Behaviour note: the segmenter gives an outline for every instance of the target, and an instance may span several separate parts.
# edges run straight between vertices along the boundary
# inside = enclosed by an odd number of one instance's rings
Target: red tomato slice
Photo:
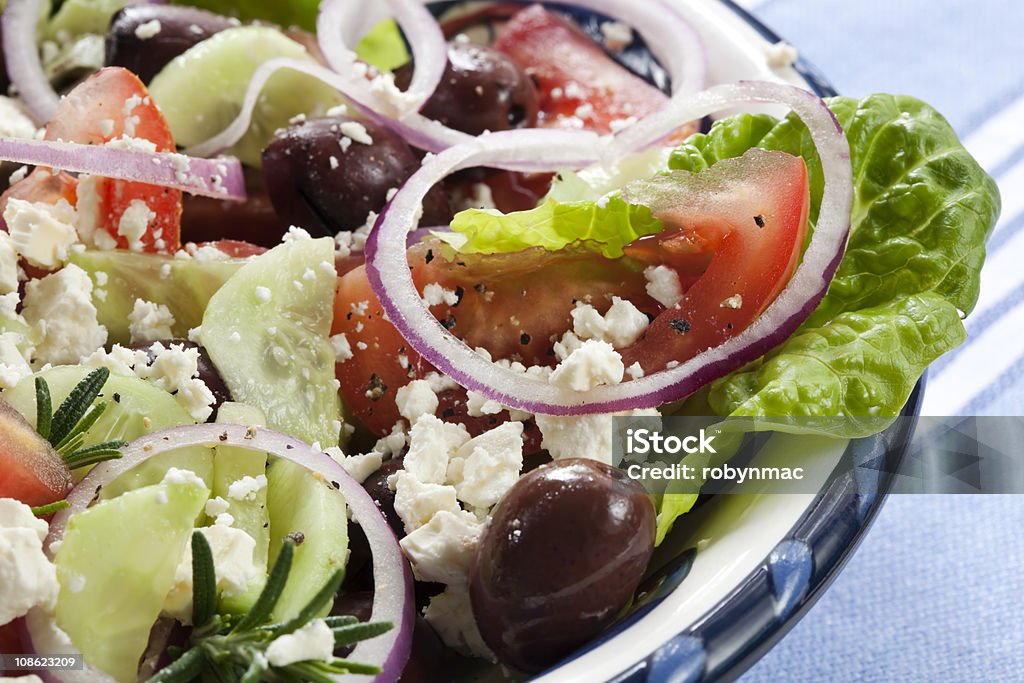
[[[546,127],[583,127],[603,134],[611,132],[613,121],[645,116],[661,108],[669,99],[664,93],[633,74],[609,57],[604,50],[572,22],[535,4],[517,13],[500,32],[492,47],[506,54],[534,78],[540,98],[540,125]]]
[[[176,148],[169,126],[141,81],[130,71],[116,67],[109,67],[96,72],[72,90],[62,101],[46,128],[46,139],[97,145],[103,144],[124,136],[147,140],[155,145],[157,151],[172,152]],[[95,228],[106,232],[116,239],[118,248],[128,249],[129,239],[117,233],[121,218],[134,201],[142,200],[155,215],[140,240],[144,251],[172,254],[179,248],[182,205],[181,191],[164,187],[131,181],[102,178],[95,185],[98,202]]]
[[[643,338],[621,352],[626,366],[638,361],[648,373],[662,369],[671,361],[681,362],[745,329],[782,290],[796,266],[805,238],[809,197],[806,173],[802,159],[781,153],[756,152],[721,163],[699,175],[681,175],[652,208],[667,227],[662,234],[633,243],[624,258],[613,260],[586,252],[533,250],[503,255],[462,255],[450,262],[426,245],[418,245],[408,252],[413,279],[420,290],[434,282],[458,295],[458,304],[432,306],[432,313],[471,347],[486,347],[493,357],[519,361],[527,365],[554,365],[557,361],[551,346],[572,326],[571,313],[576,301],[588,302],[604,313],[614,295],[630,301],[654,320]],[[354,357],[336,367],[344,401],[371,431],[385,435],[399,418],[394,400],[397,389],[433,370],[386,319],[361,266],[339,277],[333,333],[345,333]],[[677,271],[685,293],[679,307],[666,310],[646,293],[645,267],[650,265],[665,265]],[[463,418],[464,391],[442,398],[441,416],[466,422],[471,430],[483,426]],[[725,301],[740,302],[734,309]]]
[[[754,149],[739,158],[720,161],[709,170],[695,176],[686,173],[652,209],[656,217],[673,227],[658,237],[664,242],[681,242],[688,246],[710,243],[714,251],[703,274],[688,288],[678,306],[662,311],[637,343],[622,352],[624,364],[639,362],[647,373],[663,370],[670,362],[683,362],[739,333],[751,324],[780,293],[797,266],[805,239],[810,201],[806,168],[801,158],[782,153]]]

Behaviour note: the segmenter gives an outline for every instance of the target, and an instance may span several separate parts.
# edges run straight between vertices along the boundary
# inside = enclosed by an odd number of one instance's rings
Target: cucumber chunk
[[[171,330],[176,338],[185,338],[189,330],[200,325],[207,304],[213,295],[246,261],[242,259],[215,261],[200,261],[193,259],[178,259],[160,255],[111,250],[107,251],[88,251],[72,255],[70,260],[91,275],[95,281],[98,273],[105,273],[105,285],[96,285],[107,292],[106,300],[100,301],[94,297],[98,321],[108,329],[108,342],[126,344],[130,342],[129,317],[137,298],[167,306],[176,321]]]
[[[226,128],[240,112],[249,82],[260,65],[273,58],[288,58],[315,63],[303,45],[286,37],[278,30],[267,26],[245,26],[225,30],[199,43],[174,59],[161,70],[150,84],[149,91],[166,118],[177,143],[186,147],[203,142]],[[253,115],[249,130],[230,151],[247,164],[259,168],[262,151],[278,128],[286,127],[290,119],[301,114],[317,117],[343,101],[337,91],[315,78],[286,69],[272,76],[264,88]]]
[[[183,555],[195,522],[209,495],[209,489],[192,483],[154,485],[131,491],[115,499],[101,502],[71,518],[55,560],[60,590],[55,613],[57,624],[70,638],[87,662],[123,683],[136,681],[139,660],[147,646],[151,628],[159,616],[165,599],[174,582],[175,570]]]
[[[340,427],[340,405],[334,373],[334,353],[329,342],[336,277],[334,269],[334,242],[330,238],[292,239],[253,259],[239,270],[211,299],[202,322],[200,339],[235,400],[260,408],[266,416],[267,426],[308,442],[332,447],[338,443]]]
[[[253,554],[253,562],[258,570],[256,578],[250,582],[246,593],[219,597],[219,606],[223,612],[239,614],[248,612],[255,602],[266,581],[268,565],[269,541],[270,536],[268,515],[266,507],[267,495],[266,487],[254,492],[252,500],[234,498],[229,494],[231,485],[246,476],[255,478],[266,475],[267,455],[252,450],[227,446],[218,446],[215,450],[214,460],[213,495],[223,498],[229,503],[228,512],[234,519],[233,526],[249,534],[256,542]],[[226,402],[218,410],[217,422],[226,424],[265,425],[265,417],[258,409],[238,403]]]
[[[270,563],[275,562],[285,536],[292,534],[297,543],[291,573],[284,590],[273,612],[273,620],[278,621],[293,618],[324,585],[333,573],[346,564],[348,544],[346,503],[342,495],[328,483],[307,470],[287,461],[277,460],[268,469],[267,503],[270,520]]]

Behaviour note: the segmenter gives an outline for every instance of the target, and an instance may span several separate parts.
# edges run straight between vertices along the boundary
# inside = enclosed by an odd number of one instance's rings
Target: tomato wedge
[[[626,121],[631,117],[640,118],[657,110],[667,102],[668,97],[661,91],[630,72],[608,56],[605,51],[571,21],[536,4],[517,13],[503,28],[492,46],[507,55],[533,77],[538,89],[540,109],[540,126],[549,127],[586,128],[603,134],[612,132],[613,121]]]
[[[705,243],[713,245],[713,253],[703,273],[685,293],[679,304],[660,313],[640,340],[621,353],[627,365],[638,361],[647,373],[663,370],[668,364],[683,362],[707,349],[717,345],[748,327],[780,293],[796,268],[805,241],[810,200],[806,168],[802,159],[783,153],[752,149],[739,158],[722,160],[700,175],[681,172],[652,179],[639,198],[652,209],[655,216],[672,227],[657,237],[663,242],[690,245]]]
[[[627,366],[637,362],[649,373],[663,369],[671,362],[682,362],[744,330],[776,298],[795,270],[805,240],[809,200],[807,176],[803,160],[780,152],[754,150],[739,158],[720,162],[701,174],[678,173],[636,185],[634,201],[647,204],[667,227],[662,233],[630,244],[623,259],[608,259],[580,248],[553,252],[536,249],[497,255],[460,255],[451,261],[443,257],[437,243],[419,244],[407,252],[412,276],[421,294],[428,285],[440,285],[454,301],[430,306],[435,317],[470,346],[486,348],[494,358],[550,367],[558,362],[552,347],[572,325],[571,313],[577,301],[588,303],[603,313],[616,295],[633,303],[653,321],[639,341],[620,351]],[[434,369],[411,348],[386,318],[361,266],[339,277],[333,333],[345,333],[352,350],[352,358],[336,366],[343,399],[367,428],[380,435],[388,433],[399,418],[394,402],[396,389]],[[647,293],[646,267],[668,266],[679,278],[684,295],[677,307],[665,308]],[[455,391],[451,402],[442,397],[441,417],[465,421],[458,402],[466,395]]]
[[[121,68],[109,67],[94,73],[64,97],[46,128],[45,138],[82,144],[101,145],[125,136],[154,143],[156,151],[170,152],[175,150],[174,140],[167,123],[140,80],[131,72]],[[16,196],[35,201],[55,201],[63,196],[78,205],[80,230],[101,231],[110,237],[117,248],[128,249],[133,245],[119,230],[122,218],[135,201],[144,202],[152,216],[138,239],[142,251],[172,254],[180,248],[180,228],[182,208],[182,194],[179,190],[133,181],[96,177],[89,179],[93,195],[87,207],[82,202],[80,182],[65,174],[60,174],[61,186],[55,188],[52,174],[46,169],[37,169],[30,177],[15,185],[4,197]]]

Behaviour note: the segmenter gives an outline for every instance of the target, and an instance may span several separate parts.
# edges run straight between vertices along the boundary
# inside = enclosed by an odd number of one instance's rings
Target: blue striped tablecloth
[[[979,304],[967,322],[969,342],[932,367],[923,410],[930,415],[1020,415],[1024,404],[1024,38],[1024,1],[1008,0],[740,0],[742,4],[799,49],[843,94],[861,96],[874,92],[907,93],[926,100],[945,114],[980,163],[999,181],[1003,199],[1003,215],[990,242]],[[943,681],[1024,681],[1024,496],[929,496],[892,496],[856,555],[832,587],[785,639],[741,679],[742,683],[824,681]]]

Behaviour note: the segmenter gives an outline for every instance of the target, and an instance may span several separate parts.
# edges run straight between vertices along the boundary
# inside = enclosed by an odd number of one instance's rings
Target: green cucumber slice
[[[334,269],[334,242],[329,238],[312,239],[292,239],[253,259],[239,270],[210,300],[203,318],[200,339],[235,400],[260,408],[266,416],[268,426],[310,443],[318,443],[325,447],[337,445],[340,431],[340,406],[334,373],[334,354],[329,341],[336,277]]]
[[[174,582],[175,570],[183,555],[195,521],[208,498],[209,490],[195,483],[158,484],[131,491],[115,499],[100,502],[72,517],[55,557],[60,590],[55,612],[57,624],[69,637],[88,663],[105,672],[121,683],[131,683],[136,680],[139,659],[147,647],[151,628],[159,616],[165,599]]]
[[[265,487],[256,492],[252,500],[232,498],[229,494],[231,484],[247,476],[254,478],[266,474],[267,454],[251,450],[226,446],[217,446],[214,457],[213,496],[219,496],[229,503],[228,513],[235,519],[232,526],[244,531],[256,541],[252,560],[259,571],[245,593],[232,596],[220,596],[219,605],[221,610],[228,613],[241,614],[248,612],[255,602],[266,581],[270,538],[268,513],[266,508],[267,492]],[[258,409],[239,403],[226,402],[219,407],[216,422],[227,424],[265,425],[265,417]]]
[[[295,464],[284,460],[277,460],[268,469],[267,503],[270,520],[270,564],[276,560],[284,538],[290,534],[298,543],[288,581],[273,612],[273,620],[281,621],[293,618],[324,585],[334,572],[346,564],[348,544],[346,503],[342,495],[327,482]]]
[[[167,306],[176,321],[171,330],[176,338],[185,338],[189,330],[200,325],[208,301],[221,286],[247,262],[241,259],[213,260],[178,259],[160,255],[111,250],[107,251],[88,251],[72,255],[70,261],[89,273],[97,284],[97,288],[106,292],[106,298],[102,300],[94,296],[98,321],[107,328],[109,343],[129,344],[130,340],[129,317],[138,298]]]
[[[313,59],[302,45],[269,26],[243,26],[223,31],[197,44],[167,64],[150,83],[149,91],[166,118],[177,143],[186,147],[203,142],[226,128],[239,114],[251,78],[260,65],[273,58],[290,58],[314,63]],[[312,77],[289,70],[274,74],[267,83],[254,112],[249,130],[230,151],[251,166],[260,167],[262,151],[277,129],[287,126],[290,119],[301,114],[318,117],[343,101],[337,91]]]

